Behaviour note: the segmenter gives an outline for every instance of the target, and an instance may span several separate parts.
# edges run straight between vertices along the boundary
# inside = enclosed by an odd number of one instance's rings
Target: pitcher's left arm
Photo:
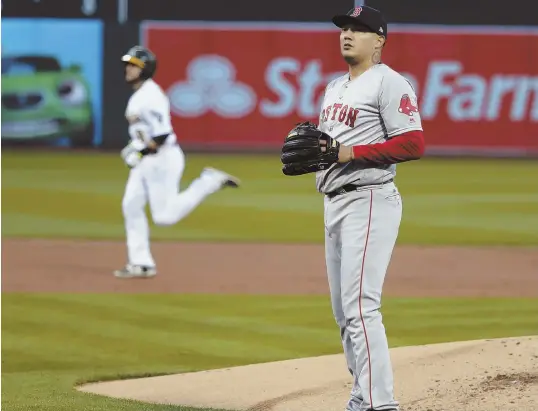
[[[379,109],[381,118],[387,131],[386,141],[380,143],[341,148],[339,162],[354,161],[360,162],[367,166],[384,166],[419,159],[423,156],[425,147],[422,124],[417,102],[417,97],[410,83],[401,75],[396,73],[385,76],[380,88],[379,101]]]

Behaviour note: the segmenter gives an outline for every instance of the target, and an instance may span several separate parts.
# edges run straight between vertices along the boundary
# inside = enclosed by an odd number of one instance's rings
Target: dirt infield
[[[82,241],[3,239],[2,244],[2,278],[3,292],[122,292],[284,294],[328,294],[328,288],[325,270],[323,245],[160,243],[153,243],[153,251],[158,264],[159,276],[144,281],[115,279],[111,272],[125,263],[125,245],[119,242],[94,242]],[[475,248],[398,246],[395,251],[387,276],[384,294],[391,296],[483,296],[538,297],[538,248],[523,249],[497,247]]]
[[[328,294],[323,246],[313,245],[154,243],[153,250],[158,264],[159,276],[145,280],[114,279],[112,271],[125,263],[125,244],[114,242],[96,242],[4,239],[2,246],[2,292],[123,292],[279,294]],[[522,338],[391,349],[394,362],[397,398],[403,403],[402,411],[529,411],[538,409],[538,338]],[[223,408],[250,411],[342,411],[347,400],[351,382],[341,355],[330,356],[147,379],[120,381],[91,385],[81,389],[114,397],[138,399],[142,401]],[[395,251],[383,294],[391,296],[483,296],[538,297],[538,249],[431,247],[398,246]]]
[[[538,405],[538,338],[523,337],[511,339],[471,341],[391,349],[391,356],[395,377],[395,395],[401,405],[401,411],[537,411]],[[144,402],[248,411],[343,411],[348,400],[352,382],[342,355],[326,356],[252,365],[184,374],[90,384],[79,388],[83,391],[114,397],[136,399]]]

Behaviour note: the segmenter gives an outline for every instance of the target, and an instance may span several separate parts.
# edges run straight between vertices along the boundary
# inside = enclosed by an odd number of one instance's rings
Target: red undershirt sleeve
[[[404,162],[418,159],[423,156],[425,147],[424,139],[422,130],[413,130],[393,137],[389,140],[385,142],[375,144],[354,146],[353,151],[354,161],[361,162],[369,166],[381,166]]]

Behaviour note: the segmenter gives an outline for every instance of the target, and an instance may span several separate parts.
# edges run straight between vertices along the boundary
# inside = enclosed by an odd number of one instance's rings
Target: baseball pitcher
[[[204,169],[199,177],[193,181],[187,189],[179,193],[179,184],[184,170],[185,162],[184,154],[178,143],[177,137],[172,129],[169,99],[158,84],[153,79],[157,66],[156,56],[149,50],[140,46],[133,46],[122,58],[125,68],[125,80],[132,86],[133,92],[128,102],[125,115],[129,125],[130,143],[121,151],[121,156],[130,170],[122,202],[122,208],[125,222],[128,262],[124,268],[114,272],[115,276],[122,278],[149,277],[156,275],[156,265],[150,250],[149,239],[149,227],[144,208],[148,202],[154,223],[163,226],[173,225],[185,217],[192,211],[208,196],[224,187],[239,187],[238,179],[224,172],[208,167]]]
[[[399,403],[394,399],[393,376],[387,340],[380,310],[382,290],[386,273],[397,238],[402,215],[402,199],[395,183],[396,164],[421,158],[424,151],[423,131],[415,93],[410,82],[380,60],[387,40],[387,25],[379,10],[364,6],[351,9],[347,14],[335,16],[332,21],[340,30],[340,51],[349,69],[347,74],[330,82],[326,87],[318,126],[306,121],[298,125],[286,136],[282,151],[283,174],[290,176],[315,172],[317,189],[324,194],[324,212],[326,264],[333,313],[339,328],[348,368],[355,379],[346,411],[398,411]]]

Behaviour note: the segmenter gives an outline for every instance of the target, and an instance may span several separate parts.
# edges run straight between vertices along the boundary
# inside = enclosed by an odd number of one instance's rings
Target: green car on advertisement
[[[69,137],[72,146],[91,146],[94,135],[94,125],[92,111],[90,89],[88,83],[82,74],[79,66],[62,67],[54,56],[22,55],[20,56],[2,56],[2,143],[32,143],[55,140],[62,137]]]

